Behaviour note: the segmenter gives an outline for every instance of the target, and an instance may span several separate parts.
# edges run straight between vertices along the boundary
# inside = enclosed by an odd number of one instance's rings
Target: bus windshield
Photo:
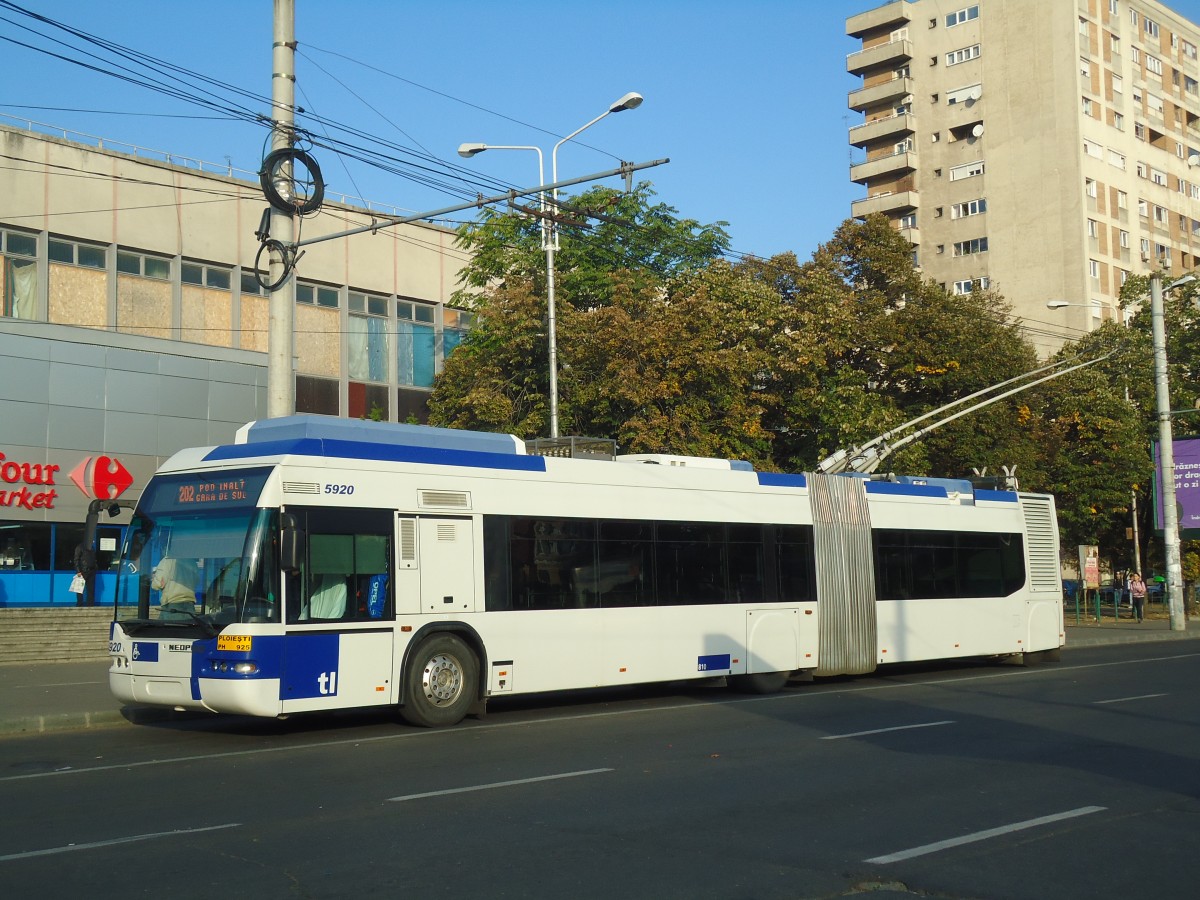
[[[278,581],[274,559],[274,539],[278,529],[278,511],[255,507],[270,469],[253,469],[212,475],[208,473],[155,476],[139,501],[122,553],[117,586],[117,608],[137,608],[137,620],[147,623],[195,626],[201,633],[216,634],[226,623],[278,621]]]

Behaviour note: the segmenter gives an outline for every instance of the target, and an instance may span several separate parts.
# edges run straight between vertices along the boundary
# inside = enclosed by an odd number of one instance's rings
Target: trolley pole
[[[295,380],[292,372],[295,304],[295,278],[288,277],[284,283],[271,292],[269,300],[267,418],[291,415],[295,410]],[[291,148],[294,140],[295,46],[295,0],[274,0],[274,11],[271,96],[273,121],[272,150]],[[271,207],[271,237],[289,247],[294,239],[294,214]],[[270,266],[270,283],[275,283],[284,273],[285,261],[272,259]],[[283,174],[290,177],[290,169]]]

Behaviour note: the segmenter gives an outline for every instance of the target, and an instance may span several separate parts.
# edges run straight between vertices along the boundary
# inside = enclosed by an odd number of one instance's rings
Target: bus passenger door
[[[306,534],[303,564],[300,571],[289,577],[286,628],[280,690],[283,712],[379,705],[394,703],[393,666],[394,611],[392,602],[393,560],[393,514],[380,510],[329,508],[289,508]]]
[[[467,517],[431,516],[401,516],[397,517],[397,551],[396,606],[397,614],[421,614],[451,617],[475,611],[475,565],[473,520]]]

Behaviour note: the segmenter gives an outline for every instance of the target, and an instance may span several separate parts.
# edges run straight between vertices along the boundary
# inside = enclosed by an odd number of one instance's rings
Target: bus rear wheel
[[[786,684],[790,674],[786,672],[770,672],[727,676],[727,683],[730,688],[741,693],[754,694],[770,694],[779,692]]]
[[[422,727],[443,727],[455,724],[464,718],[472,705],[478,685],[478,663],[474,654],[460,638],[450,634],[438,634],[422,642],[411,656],[406,673],[403,704],[400,708],[401,717],[410,724]]]

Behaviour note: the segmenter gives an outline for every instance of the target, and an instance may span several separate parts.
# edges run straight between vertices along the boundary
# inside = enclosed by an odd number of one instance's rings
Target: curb
[[[80,712],[7,718],[0,720],[0,739],[98,728],[108,728],[124,725],[137,726],[193,717],[193,711],[183,712],[172,709],[148,707],[123,707],[119,709],[94,712]]]

